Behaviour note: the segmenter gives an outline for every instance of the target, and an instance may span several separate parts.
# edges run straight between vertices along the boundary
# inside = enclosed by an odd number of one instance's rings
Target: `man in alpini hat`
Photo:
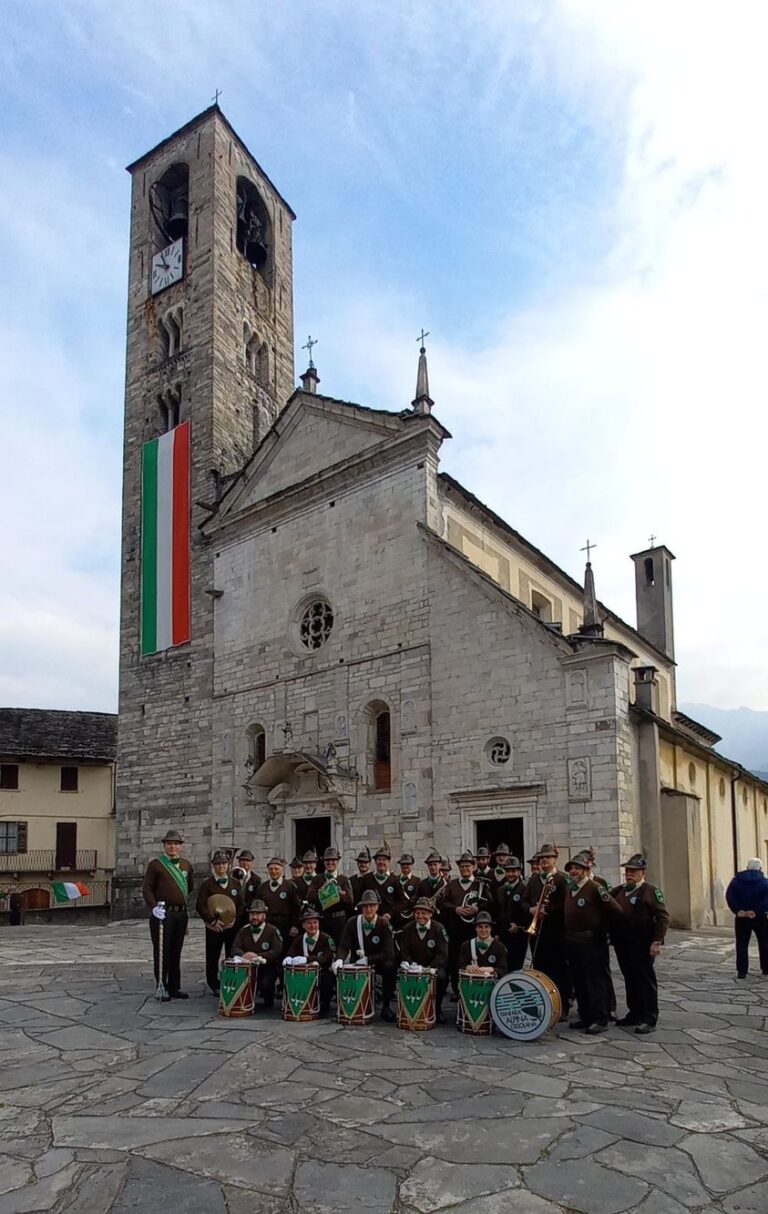
[[[153,951],[155,982],[162,982],[166,994],[162,1000],[189,998],[181,989],[180,961],[188,924],[187,899],[193,888],[193,868],[190,862],[182,857],[183,837],[178,830],[168,829],[162,841],[163,851],[150,861],[145,872],[142,890],[144,899],[150,909],[150,929]],[[162,961],[162,976],[159,961],[161,929],[163,934]]]

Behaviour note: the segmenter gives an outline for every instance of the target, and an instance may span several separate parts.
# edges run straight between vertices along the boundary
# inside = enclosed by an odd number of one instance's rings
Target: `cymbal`
[[[235,905],[231,898],[226,895],[220,894],[213,894],[208,898],[207,905],[207,909],[210,914],[221,922],[222,926],[226,929],[230,927],[234,924],[236,915]]]

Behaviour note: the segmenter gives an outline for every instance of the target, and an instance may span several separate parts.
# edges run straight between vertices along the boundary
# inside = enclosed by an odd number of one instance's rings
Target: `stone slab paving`
[[[146,923],[100,927],[26,927],[0,930],[0,1214],[125,1214],[137,1210],[200,1214],[433,1214],[768,1214],[768,978],[735,979],[731,939],[725,932],[673,933],[661,962],[662,1016],[657,1034],[644,1038],[614,1027],[595,1039],[559,1028],[533,1045],[459,1036],[451,1024],[417,1036],[384,1024],[351,1031],[333,1024],[291,1025],[264,1011],[248,1021],[222,1021],[202,983],[202,930],[195,923],[183,957],[189,1001],[158,1005],[153,998]]]

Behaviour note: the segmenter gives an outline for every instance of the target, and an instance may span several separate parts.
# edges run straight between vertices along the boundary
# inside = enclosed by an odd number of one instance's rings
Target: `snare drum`
[[[397,981],[398,1015],[399,1028],[408,1031],[424,1031],[434,1028],[436,1021],[435,996],[436,976],[435,970],[426,970],[420,973],[399,972]]]
[[[369,966],[343,965],[337,970],[337,1000],[338,1010],[337,1019],[339,1024],[345,1026],[363,1026],[372,1023],[374,1012],[374,968]]]
[[[494,1022],[501,1033],[514,1040],[521,1041],[532,1041],[541,1036],[559,1021],[561,1013],[561,1001],[557,985],[543,972],[531,969],[511,973],[500,979],[492,991],[490,1011]]]
[[[225,1017],[240,1018],[252,1015],[254,1010],[254,997],[256,981],[257,966],[247,961],[236,961],[229,959],[224,961],[220,972],[219,1015]]]
[[[319,1016],[319,969],[317,965],[304,964],[283,967],[283,983],[282,1020],[304,1022],[316,1020]]]
[[[456,1024],[460,1032],[473,1035],[491,1035],[493,1027],[489,1007],[491,995],[496,982],[495,978],[480,974],[471,973],[462,968],[459,972],[459,1000]]]

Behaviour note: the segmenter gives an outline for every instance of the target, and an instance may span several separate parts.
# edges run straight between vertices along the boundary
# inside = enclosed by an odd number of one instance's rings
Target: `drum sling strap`
[[[357,919],[357,931],[359,948],[365,958],[365,947],[363,927],[363,917],[361,914]]]

